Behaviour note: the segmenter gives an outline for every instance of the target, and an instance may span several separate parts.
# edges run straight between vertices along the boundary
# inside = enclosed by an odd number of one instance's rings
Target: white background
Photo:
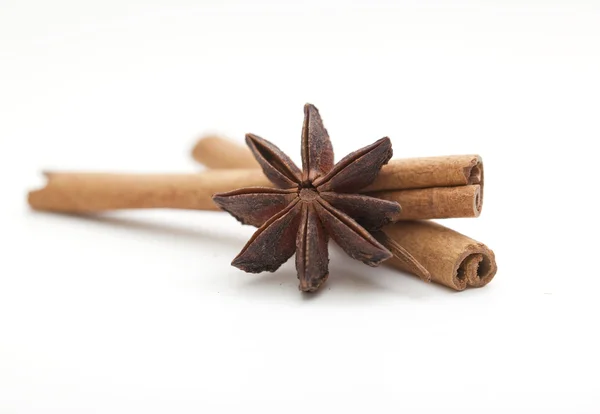
[[[0,413],[435,412],[600,412],[599,299],[596,142],[600,135],[600,4],[594,1],[332,2],[132,1],[0,0]],[[480,153],[486,164],[486,198],[482,217],[444,222],[495,250],[500,271],[486,288],[457,293],[387,268],[370,269],[332,248],[329,281],[321,293],[309,297],[299,294],[292,260],[275,274],[248,275],[228,265],[254,230],[221,213],[154,211],[121,212],[89,219],[30,212],[25,202],[26,190],[42,186],[41,169],[141,172],[198,172],[188,151],[201,132],[217,131],[241,140],[246,131],[271,139],[298,161],[303,103],[319,106],[339,157],[388,134],[398,157]]]

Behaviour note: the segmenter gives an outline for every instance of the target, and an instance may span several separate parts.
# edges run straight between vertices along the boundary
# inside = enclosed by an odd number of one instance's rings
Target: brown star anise
[[[382,166],[388,162],[392,155],[391,141],[387,137],[350,154],[334,165],[333,149],[327,132],[317,109],[311,103],[304,106],[304,122],[302,132],[302,171],[275,145],[264,139],[252,134],[246,134],[246,141],[267,177],[277,188],[256,187],[240,189],[214,196],[214,201],[244,224],[260,227],[231,264],[242,270],[253,273],[276,270],[295,253],[300,291],[316,291],[328,276],[328,240],[329,236],[351,257],[371,266],[376,266],[393,255],[366,230],[377,231],[384,225],[396,220],[400,211],[400,204],[355,193],[372,183]]]

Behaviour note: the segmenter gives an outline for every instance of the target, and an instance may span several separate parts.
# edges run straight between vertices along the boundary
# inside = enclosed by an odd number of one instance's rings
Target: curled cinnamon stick
[[[438,187],[450,187],[476,184],[483,188],[483,165],[480,155],[455,155],[450,156],[398,159],[391,159],[388,164],[383,166],[376,180],[368,187],[361,191],[365,192]],[[210,168],[258,168],[258,164],[254,159],[249,149],[228,139],[211,135],[202,137],[193,148],[192,155],[196,161]]]
[[[410,253],[429,273],[431,280],[459,291],[468,287],[481,287],[490,282],[496,273],[497,267],[493,251],[483,244],[455,231],[436,223],[427,221],[406,221],[387,226],[383,230],[384,236],[378,238],[395,256],[385,263],[400,269],[423,277],[422,272],[412,266],[403,259],[405,255],[403,251]]]
[[[416,189],[396,191],[384,191],[369,193],[367,195],[400,203],[402,210],[400,220],[417,219],[426,219],[457,218],[462,217],[466,218],[479,216],[481,211],[482,204],[481,189],[479,185],[467,185],[455,187],[437,187],[422,189]]]
[[[375,182],[360,192],[371,196],[399,202],[402,207],[401,220],[418,219],[431,219],[473,217],[478,217],[481,213],[483,201],[483,165],[480,157],[476,155],[460,155],[456,156],[431,157],[407,159],[394,159],[382,168]],[[207,136],[200,139],[193,150],[193,158],[210,168],[245,168],[249,166],[258,166],[248,149],[225,138],[212,136]]]
[[[483,165],[480,155],[454,155],[450,156],[413,158],[391,160],[388,164],[381,169],[386,172],[379,176],[375,182],[362,191],[366,192],[390,190],[437,187],[451,187],[477,184],[483,187]]]

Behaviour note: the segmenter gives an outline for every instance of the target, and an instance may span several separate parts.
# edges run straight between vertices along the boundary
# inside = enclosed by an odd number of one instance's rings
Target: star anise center
[[[319,191],[314,188],[307,187],[305,188],[301,188],[299,192],[299,196],[302,201],[312,201],[316,200],[319,196]]]

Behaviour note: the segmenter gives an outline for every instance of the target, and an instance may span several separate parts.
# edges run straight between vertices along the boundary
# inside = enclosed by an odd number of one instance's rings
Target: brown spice
[[[484,182],[483,171],[483,165],[480,155],[453,155],[447,156],[398,159],[393,159],[383,166],[379,174],[373,183],[360,191],[362,192],[389,191],[421,188],[444,187],[453,187],[476,184],[482,187]],[[213,169],[246,168],[260,168],[248,148],[221,136],[208,135],[200,138],[192,150],[192,157],[201,164]]]
[[[366,230],[378,230],[386,224],[395,221],[400,211],[399,203],[374,198],[363,195],[352,194],[372,183],[381,168],[393,155],[389,138],[383,138],[370,145],[350,154],[334,165],[333,148],[318,111],[314,106],[307,104],[304,110],[305,114],[302,135],[302,171],[289,158],[270,142],[250,133],[246,137],[247,143],[268,179],[279,188],[252,187],[215,195],[214,201],[244,224],[261,226],[231,264],[250,273],[276,270],[295,253],[300,290],[310,292],[317,290],[328,277],[328,242],[329,236],[351,257],[371,266],[376,266],[393,255]]]
[[[372,184],[359,191],[361,194],[392,201],[398,201],[403,208],[398,220],[476,217],[480,215],[483,204],[483,165],[480,157],[476,155],[458,155],[405,159],[394,159],[382,167],[379,174]],[[245,168],[252,165],[250,151],[231,141],[221,137],[208,136],[200,139],[193,150],[193,158],[211,168]],[[230,159],[224,155],[228,153],[234,154]],[[223,156],[212,156],[221,153]]]
[[[212,200],[213,194],[241,187],[256,185],[271,185],[260,169],[249,170],[211,170],[196,174],[129,174],[45,172],[48,181],[45,187],[29,193],[28,200],[31,207],[36,210],[75,213],[95,212],[118,209],[163,208],[202,210],[219,210],[218,206]]]
[[[255,185],[273,186],[259,169],[237,169],[224,171],[207,171],[200,174],[166,175],[105,174],[83,173],[47,173],[48,187],[29,193],[29,203],[34,209],[68,212],[85,212],[127,208],[175,208],[207,210],[217,209],[211,198],[211,194],[235,188]],[[406,218],[426,216],[440,217],[477,216],[481,209],[483,182],[483,169],[480,158],[475,155],[406,160],[394,160],[384,167],[376,180],[365,189],[371,190],[368,194],[402,202],[405,207],[401,215]],[[484,245],[438,224],[426,222],[402,222],[385,228],[379,236],[395,257],[388,263],[401,269],[418,275],[423,279],[438,282],[460,291],[467,286],[482,286],[488,283],[496,273],[496,265],[493,252]],[[361,220],[366,227],[376,229],[391,219],[385,215],[360,217],[360,209],[351,211],[357,200],[348,197],[362,197],[358,195],[343,194],[344,200],[336,200],[341,204],[345,203],[350,215]],[[314,208],[303,208],[296,243],[306,243],[320,229],[314,226]],[[245,149],[237,153],[231,148],[213,157],[212,167],[223,166],[224,154],[235,154],[226,167],[239,168],[238,162],[251,154]],[[439,201],[444,198],[453,200],[452,205],[460,206],[464,213],[450,212],[444,208],[446,201]],[[307,244],[305,250],[311,256],[315,251],[323,252],[322,243]],[[401,191],[394,191],[428,185],[435,185],[440,187]],[[217,137],[210,145],[222,145],[226,140]],[[321,197],[338,197],[332,192]],[[259,225],[262,219],[248,224]],[[268,216],[270,211],[266,209],[262,212]],[[244,165],[258,165],[254,161]],[[268,206],[270,202],[265,202],[262,206]],[[308,193],[303,198],[311,198]]]
[[[452,187],[476,184],[483,187],[483,165],[480,155],[454,155],[449,156],[410,158],[393,160],[383,168],[379,177],[373,184],[363,190],[363,192],[439,187]]]
[[[256,186],[273,188],[273,184],[268,180],[260,169],[233,169],[229,170],[209,170],[194,174],[131,174],[68,172],[50,172],[44,173],[48,180],[45,187],[29,193],[29,205],[37,210],[78,213],[119,209],[164,208],[202,210],[218,210],[219,208],[212,199],[212,194],[230,191],[237,188]],[[366,195],[399,202],[403,209],[398,216],[398,220],[463,217],[477,217],[481,210],[481,200],[479,186],[445,187],[372,193]],[[325,199],[340,198],[332,194],[323,193]],[[346,196],[346,200],[356,202],[361,199]]]
[[[402,211],[399,220],[422,219],[463,218],[478,217],[481,211],[482,205],[481,189],[480,185],[465,185],[456,187],[437,187],[422,189],[416,189],[393,191],[388,191],[370,192],[365,194],[371,196],[386,200],[399,202],[402,207]]]
[[[492,280],[496,273],[497,267],[493,251],[483,244],[451,229],[430,221],[406,221],[392,224],[383,228],[384,237],[378,235],[378,240],[382,242],[395,256],[385,263],[424,278],[429,276],[432,281],[442,284],[456,290],[463,290],[467,287],[483,287]],[[403,259],[405,252],[410,253],[423,268],[419,269]]]
[[[482,287],[491,281],[496,274],[497,268],[494,252],[483,244],[440,224],[426,221],[401,221],[384,227],[383,232],[375,232],[376,238],[390,250],[394,257],[384,263],[416,275],[425,281],[431,281],[445,285],[455,290],[462,290],[468,287]],[[395,201],[401,201],[402,209],[401,216],[414,217],[411,212],[419,212],[426,207],[415,200],[431,200],[427,192],[458,191],[481,190],[483,185],[483,167],[479,156],[457,156],[453,157],[437,157],[409,160],[392,160],[388,165],[384,166],[375,182],[366,188],[380,190],[392,190],[398,187],[435,184],[442,186],[446,184],[455,186],[429,189],[425,193],[421,189],[401,191],[385,191],[389,194],[395,194]],[[436,206],[429,203],[424,214],[441,216],[439,212],[445,202],[441,202]],[[481,197],[477,203],[475,196],[467,205],[468,212],[481,209]],[[210,144],[227,146],[229,141],[221,139]],[[432,208],[437,208],[439,213],[432,213]]]

